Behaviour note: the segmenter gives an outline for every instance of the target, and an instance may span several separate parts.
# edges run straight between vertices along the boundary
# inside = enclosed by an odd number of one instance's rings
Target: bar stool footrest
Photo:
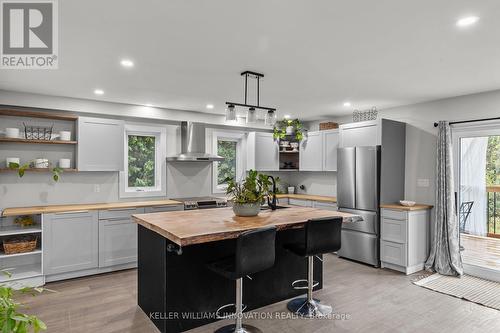
[[[216,319],[228,319],[233,318],[237,315],[236,311],[226,315],[220,315],[220,312],[225,309],[232,307],[236,308],[236,304],[232,303],[228,304],[227,304],[220,307],[216,310]],[[244,310],[248,307],[247,306],[243,304],[242,307],[242,311],[246,311]]]
[[[308,289],[308,280],[306,279],[300,279],[292,282],[291,286],[296,290],[304,290]],[[319,282],[317,281],[313,281],[313,288],[317,287],[319,284]],[[305,285],[300,285],[303,284]]]

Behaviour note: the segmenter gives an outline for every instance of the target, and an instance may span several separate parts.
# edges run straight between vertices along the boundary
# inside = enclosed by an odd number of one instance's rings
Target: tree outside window
[[[155,164],[156,158],[155,154],[156,148],[156,140],[155,136],[150,136],[128,135],[128,187],[155,187]]]
[[[225,161],[218,162],[217,173],[217,185],[222,186],[227,185],[228,179],[236,180],[237,146],[237,142],[228,140],[217,140],[217,154],[225,158]]]

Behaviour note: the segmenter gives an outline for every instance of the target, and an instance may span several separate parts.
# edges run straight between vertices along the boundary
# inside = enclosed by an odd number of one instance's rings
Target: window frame
[[[218,153],[218,140],[236,142],[236,173],[235,176],[238,183],[243,177],[244,170],[243,163],[243,143],[244,133],[230,132],[213,132],[212,149],[213,155]],[[219,162],[214,162],[212,169],[212,193],[225,193],[227,188],[227,184],[223,185],[218,185],[218,166]]]
[[[166,128],[157,126],[137,125],[126,124],[124,128],[124,169],[120,173],[119,181],[120,187],[119,194],[120,198],[151,197],[166,196]],[[149,187],[128,187],[128,152],[129,136],[131,135],[142,136],[151,136],[155,137],[155,186]]]

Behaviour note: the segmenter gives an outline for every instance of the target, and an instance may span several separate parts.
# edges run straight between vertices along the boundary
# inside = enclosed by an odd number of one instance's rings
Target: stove
[[[227,199],[218,197],[193,197],[189,198],[176,198],[172,199],[183,203],[184,207],[184,210],[209,209],[207,208],[222,208],[228,206]]]

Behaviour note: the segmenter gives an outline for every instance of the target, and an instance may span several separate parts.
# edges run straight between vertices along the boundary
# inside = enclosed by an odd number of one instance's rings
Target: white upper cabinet
[[[323,134],[320,132],[309,132],[300,143],[300,156],[299,171],[323,171]]]
[[[340,147],[370,146],[381,145],[381,138],[380,121],[366,121],[364,122],[353,123],[345,124],[340,126]]]
[[[254,132],[249,132],[247,139],[247,158],[246,169],[249,170],[251,169],[259,171],[279,171],[279,147],[277,141],[274,140],[272,133]]]
[[[121,120],[84,117],[79,117],[78,122],[78,144],[77,165],[78,171],[123,171],[124,167],[124,122]]]
[[[323,171],[337,171],[337,150],[339,146],[339,130],[328,130],[322,132],[323,136]]]

